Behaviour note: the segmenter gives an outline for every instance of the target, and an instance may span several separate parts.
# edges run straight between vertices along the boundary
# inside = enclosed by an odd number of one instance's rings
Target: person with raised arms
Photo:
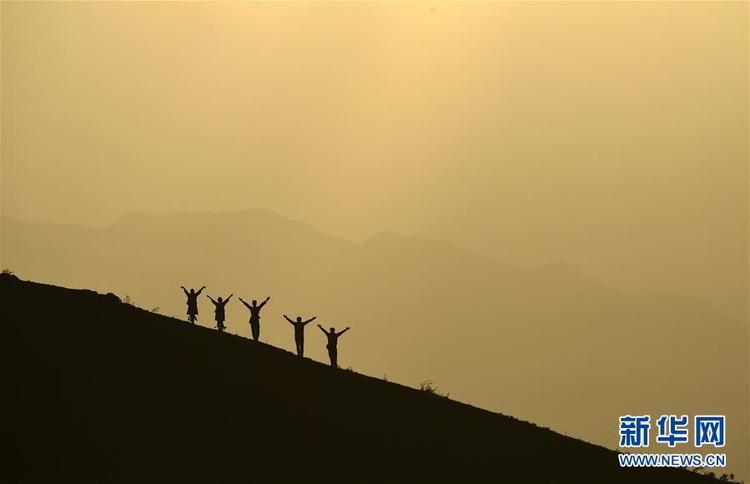
[[[326,335],[327,339],[327,343],[326,347],[328,351],[331,366],[337,369],[337,346],[338,338],[345,333],[351,328],[347,327],[343,330],[337,333],[334,327],[331,327],[329,331],[326,331],[319,323],[318,326],[322,332]]]
[[[187,297],[187,309],[188,321],[194,324],[196,324],[198,312],[198,305],[197,300],[199,295],[205,288],[205,286],[201,287],[197,292],[192,287],[189,292],[183,285],[181,287]]]
[[[301,316],[298,316],[295,321],[291,319],[284,314],[283,316],[288,322],[294,326],[294,335],[296,347],[297,354],[299,357],[303,357],[304,349],[304,330],[305,326],[317,318],[314,316],[310,319],[303,322]]]
[[[259,306],[256,300],[252,300],[251,304],[249,304],[240,297],[240,301],[247,307],[250,312],[250,316],[249,323],[251,327],[252,337],[254,341],[258,341],[260,336],[260,311],[266,304],[270,299],[269,295]]]
[[[226,327],[224,324],[225,318],[225,307],[233,295],[230,294],[230,296],[224,300],[219,296],[217,301],[209,296],[207,296],[215,306],[215,318],[219,331],[223,332]]]

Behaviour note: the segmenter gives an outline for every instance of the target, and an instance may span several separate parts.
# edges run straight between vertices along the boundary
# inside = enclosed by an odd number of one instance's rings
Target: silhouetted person
[[[331,367],[337,367],[337,346],[338,338],[350,329],[350,327],[346,328],[340,332],[336,333],[335,328],[331,326],[330,331],[326,331],[319,323],[318,326],[324,333],[327,337],[327,343],[326,347],[328,351]]]
[[[302,321],[302,317],[298,316],[295,321],[291,320],[287,315],[282,315],[286,320],[294,326],[294,335],[295,339],[296,349],[298,356],[303,357],[304,349],[304,330],[305,326],[317,318],[314,316],[310,319],[306,321]]]
[[[256,300],[252,300],[252,304],[249,304],[240,297],[240,301],[249,309],[250,313],[250,317],[249,321],[251,328],[252,336],[254,341],[258,341],[260,334],[260,311],[270,299],[268,296],[259,306]]]
[[[233,295],[230,295],[227,299],[223,300],[220,296],[217,301],[209,296],[207,296],[215,306],[215,318],[217,325],[217,329],[223,332],[225,328],[226,328],[224,324],[225,318],[225,306],[229,301]]]
[[[201,287],[197,292],[192,287],[189,292],[188,292],[184,286],[181,287],[187,297],[187,311],[188,319],[191,323],[195,324],[197,319],[198,311],[198,306],[197,299],[200,294],[206,286]]]

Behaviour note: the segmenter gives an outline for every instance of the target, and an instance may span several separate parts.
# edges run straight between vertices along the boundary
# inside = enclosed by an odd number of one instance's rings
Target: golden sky
[[[358,240],[384,230],[454,241],[472,250],[529,266],[562,259],[616,285],[681,291],[709,300],[736,316],[745,299],[738,283],[746,245],[747,193],[747,6],[746,2],[408,3],[2,3],[2,213],[29,221],[107,224],[128,212],[163,213],[263,208],[311,223],[326,232]]]
[[[450,241],[473,251],[528,268],[563,260],[607,285],[623,289],[656,291],[707,302],[721,313],[746,323],[748,216],[748,2],[501,2],[227,3],[2,2],[2,180],[2,214],[24,221],[107,225],[130,212],[158,214],[266,209],[310,224],[325,233],[360,242],[382,231]]]

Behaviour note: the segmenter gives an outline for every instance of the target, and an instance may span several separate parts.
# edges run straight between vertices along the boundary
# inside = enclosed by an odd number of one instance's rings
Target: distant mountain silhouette
[[[661,483],[711,482],[707,477],[677,469],[620,469],[615,452],[540,427],[425,392],[344,370],[337,370],[270,346],[188,324],[123,303],[116,296],[26,282],[4,273],[0,278],[2,332],[1,336],[4,461],[0,474],[4,482],[120,482],[124,483],[173,482],[366,482]]]
[[[475,255],[445,241],[433,241],[382,233],[361,244],[325,235],[306,225],[262,210],[220,214],[130,215],[107,227],[27,224],[4,218],[1,236],[3,264],[25,278],[130,296],[138,305],[185,319],[185,297],[180,287],[207,287],[206,294],[249,298],[273,296],[263,313],[262,341],[293,351],[294,338],[282,314],[315,314],[323,327],[354,327],[339,350],[339,365],[415,386],[428,378],[455,397],[489,409],[499,410],[608,447],[617,446],[616,423],[620,414],[727,413],[730,429],[748,429],[747,327],[698,301],[680,295],[627,292],[609,288],[563,262],[529,270]],[[731,471],[741,474],[750,453],[742,431],[728,432],[727,452]],[[242,304],[227,305],[228,331],[249,337],[248,311]],[[327,363],[324,336],[316,330],[306,336],[305,355]],[[198,324],[213,328],[213,306],[202,297]]]

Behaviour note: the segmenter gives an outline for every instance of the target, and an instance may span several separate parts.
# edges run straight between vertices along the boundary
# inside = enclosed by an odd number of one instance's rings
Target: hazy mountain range
[[[627,414],[696,413],[727,413],[728,423],[727,451],[731,470],[746,469],[748,450],[741,431],[747,429],[747,328],[696,300],[678,295],[628,292],[611,289],[562,262],[532,271],[473,254],[446,242],[402,237],[383,232],[362,244],[327,236],[304,224],[259,210],[233,213],[160,216],[128,215],[108,227],[31,224],[2,219],[2,264],[24,278],[127,295],[141,307],[184,318],[185,302],[180,286],[207,287],[205,294],[261,299],[270,294],[272,300],[262,314],[261,340],[289,349],[293,348],[292,328],[281,316],[316,315],[322,324],[353,327],[339,344],[340,365],[414,386],[424,380],[433,380],[440,389],[456,398],[536,422],[615,449],[617,442],[617,416]],[[234,300],[227,307],[229,332],[248,336],[248,313]],[[323,335],[309,326],[307,344],[309,356],[324,361]],[[213,327],[212,306],[205,297],[200,303],[200,323]]]

